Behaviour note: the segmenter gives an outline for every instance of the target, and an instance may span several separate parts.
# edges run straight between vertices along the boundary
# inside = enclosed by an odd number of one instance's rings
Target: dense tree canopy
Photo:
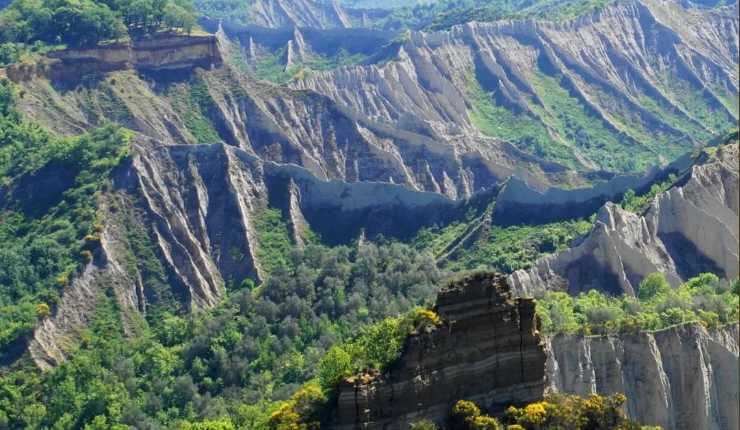
[[[260,288],[247,281],[219,307],[205,314],[184,316],[163,312],[134,339],[125,339],[115,299],[104,297],[90,330],[82,336],[82,344],[69,361],[43,376],[29,366],[0,376],[0,428],[27,428],[33,424],[63,428],[116,428],[123,423],[141,428],[229,428],[263,428],[271,413],[285,404],[270,401],[287,398],[302,384],[314,377],[332,380],[367,363],[381,364],[395,357],[407,332],[403,327],[434,318],[414,312],[411,319],[391,318],[431,299],[441,277],[432,258],[405,245],[387,244],[380,246],[368,243],[360,246],[328,248],[316,244],[290,253],[287,265],[277,268]],[[359,331],[360,337],[321,359],[331,346],[356,336]],[[304,401],[299,395],[285,412]],[[312,399],[313,390],[299,391]],[[208,423],[193,425],[188,423],[204,420]]]
[[[154,33],[159,30],[177,28],[189,31],[195,24],[194,8],[189,0],[16,0],[0,14],[0,42],[28,43],[38,41],[50,44],[65,44],[76,47],[85,46],[92,46],[102,41],[120,38],[129,35],[136,37]]]
[[[699,322],[709,327],[738,322],[740,307],[738,294],[739,282],[729,283],[710,273],[702,274],[673,289],[662,274],[656,273],[645,278],[639,286],[636,297],[609,297],[595,290],[573,297],[563,292],[549,292],[537,301],[537,311],[541,318],[546,333],[577,333],[590,334],[620,332],[632,332],[640,330],[656,330],[687,322]]]

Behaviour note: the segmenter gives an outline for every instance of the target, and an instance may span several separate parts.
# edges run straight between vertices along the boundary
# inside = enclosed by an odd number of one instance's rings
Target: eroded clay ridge
[[[544,127],[553,142],[571,146],[580,168],[607,168],[598,156],[589,153],[590,143],[579,142],[551,124],[565,107],[551,104],[572,99],[581,106],[591,125],[603,127],[604,133],[614,135],[626,151],[658,154],[667,151],[654,145],[656,136],[672,136],[682,142],[673,150],[688,149],[698,133],[718,133],[717,126],[704,121],[688,101],[687,92],[700,95],[697,100],[728,128],[737,120],[737,110],[732,101],[737,93],[738,31],[737,5],[712,9],[695,8],[675,0],[640,0],[618,2],[598,12],[564,23],[527,20],[484,23],[471,22],[442,32],[412,32],[393,60],[379,64],[361,65],[313,74],[292,83],[295,88],[312,89],[371,119],[406,128],[426,129],[428,134],[447,138],[458,151],[467,151],[465,136],[479,134],[479,128],[470,113],[477,109],[474,87],[478,85],[503,109]],[[490,151],[483,143],[474,148],[485,155]],[[552,87],[561,93],[552,101]],[[505,127],[508,120],[490,127]]]
[[[497,411],[509,404],[541,400],[545,386],[545,354],[542,340],[537,330],[534,301],[530,299],[514,299],[504,277],[496,274],[474,274],[453,283],[439,293],[435,310],[444,321],[443,325],[433,330],[408,337],[402,355],[389,371],[381,375],[363,375],[346,380],[340,385],[333,429],[406,429],[411,422],[424,418],[443,423],[454,403],[461,399],[473,400],[488,410]]]
[[[633,419],[645,425],[658,425],[665,429],[681,429],[734,430],[740,428],[738,403],[740,382],[738,374],[738,323],[709,330],[698,324],[681,325],[655,332],[645,332],[615,336],[593,337],[565,335],[547,339],[548,350],[547,369],[549,385],[554,390],[582,395],[623,393],[627,396],[626,413]]]
[[[574,293],[596,289],[617,294],[634,294],[640,281],[650,273],[663,272],[671,284],[676,285],[702,272],[712,272],[728,279],[737,278],[739,265],[738,244],[740,239],[738,143],[719,146],[713,155],[703,154],[695,165],[671,188],[655,197],[643,214],[632,213],[613,203],[608,203],[601,208],[592,231],[578,245],[559,253],[539,259],[531,269],[518,271],[509,276],[509,282],[520,295],[531,295],[549,289],[560,289]]]
[[[133,142],[131,160],[117,171],[112,190],[100,196],[99,203],[101,217],[105,222],[95,257],[64,291],[61,300],[51,315],[40,322],[30,343],[32,357],[40,367],[47,368],[60,363],[72,347],[78,332],[86,327],[93,315],[98,299],[108,287],[114,292],[125,322],[146,312],[156,296],[139,267],[130,263],[141,258],[129,242],[132,236],[149,245],[157,264],[166,276],[160,280],[185,307],[193,310],[209,308],[223,300],[225,282],[239,283],[246,278],[264,279],[261,236],[255,221],[270,207],[280,211],[287,224],[292,243],[301,247],[309,228],[330,243],[346,243],[364,232],[371,237],[380,234],[396,237],[416,231],[422,226],[448,222],[458,209],[456,202],[435,193],[422,193],[388,183],[350,183],[321,180],[302,167],[266,162],[241,149],[227,145],[167,145],[139,136]]]

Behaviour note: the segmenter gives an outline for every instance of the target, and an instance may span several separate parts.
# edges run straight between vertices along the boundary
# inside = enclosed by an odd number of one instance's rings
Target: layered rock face
[[[470,114],[479,108],[471,85],[479,85],[497,106],[530,123],[541,124],[555,144],[569,146],[577,165],[583,168],[609,168],[591,151],[590,144],[573,135],[587,130],[564,131],[553,125],[562,120],[559,111],[573,108],[557,104],[572,99],[593,126],[601,128],[604,133],[589,135],[587,141],[608,141],[613,135],[615,144],[634,154],[639,153],[657,162],[656,150],[672,159],[688,148],[691,141],[733,124],[738,119],[734,99],[737,93],[738,31],[737,6],[709,10],[691,8],[685,3],[668,0],[644,0],[617,3],[595,14],[565,23],[526,21],[471,23],[455,27],[448,32],[412,33],[408,42],[402,45],[394,61],[381,64],[350,67],[312,75],[292,83],[295,88],[312,89],[369,118],[407,128],[426,129],[428,133],[445,137],[459,152],[477,150],[486,153],[485,146],[471,147],[471,141],[464,137],[478,134],[479,123]],[[718,120],[713,123],[701,120],[702,115],[686,98],[687,92],[702,94],[699,102]],[[507,139],[504,134],[498,136],[495,123],[486,133]],[[667,140],[659,147],[654,146],[656,136]],[[674,143],[672,139],[681,139],[685,145]]]
[[[708,331],[698,324],[688,324],[655,332],[603,337],[558,336],[547,339],[547,371],[550,388],[556,391],[585,395],[596,393],[604,394],[623,393],[627,396],[626,413],[633,419],[645,425],[657,425],[667,429],[717,429],[728,430],[740,428],[738,410],[740,380],[738,374],[738,324]]]
[[[222,59],[215,36],[209,35],[190,36],[182,35],[169,35],[159,36],[149,40],[141,40],[130,43],[119,43],[86,49],[66,49],[49,53],[50,61],[30,65],[26,64],[11,65],[6,71],[7,77],[16,82],[30,80],[37,76],[45,77],[57,82],[76,83],[86,76],[117,71],[132,69],[148,72],[162,72],[172,70],[188,70],[197,67],[210,68],[222,64]]]
[[[366,375],[346,380],[340,385],[333,428],[404,429],[411,423],[423,418],[443,423],[455,402],[461,399],[472,400],[488,410],[495,412],[510,404],[533,401],[542,398],[545,384],[544,373],[545,356],[534,313],[534,301],[527,299],[513,299],[504,277],[492,274],[473,275],[451,285],[439,293],[435,310],[446,323],[431,331],[413,335],[407,339],[402,355],[389,371],[381,375]]]
[[[561,289],[574,293],[595,289],[617,294],[634,294],[639,283],[646,275],[661,271],[673,285],[703,272],[712,272],[729,279],[738,277],[739,207],[738,143],[718,147],[714,155],[704,155],[673,187],[655,197],[647,210],[642,214],[631,213],[612,203],[606,204],[599,212],[593,230],[581,243],[561,253],[545,257],[537,262],[531,269],[517,271],[509,277],[509,281],[518,293],[525,295],[537,294],[546,289]]]

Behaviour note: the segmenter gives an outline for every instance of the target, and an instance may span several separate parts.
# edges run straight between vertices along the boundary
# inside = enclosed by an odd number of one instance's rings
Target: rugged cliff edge
[[[618,162],[624,169],[641,157],[655,164],[663,155],[669,160],[690,148],[690,144],[730,126],[737,120],[737,5],[714,9],[693,8],[685,2],[658,0],[615,2],[598,12],[564,23],[537,21],[503,21],[492,23],[468,23],[444,32],[412,32],[392,61],[344,68],[313,74],[291,84],[296,88],[314,90],[371,119],[409,129],[415,128],[449,140],[460,151],[471,150],[468,139],[483,130],[490,135],[516,142],[541,156],[551,157],[556,147],[572,153],[568,156],[577,167],[615,170],[609,159],[623,150],[633,157]],[[533,148],[522,136],[523,128],[540,127],[549,140],[546,150]],[[704,107],[697,109],[687,97],[688,93],[702,95],[696,101]],[[614,152],[598,150],[607,144],[621,147]],[[701,109],[711,113],[711,121],[702,118]],[[486,155],[486,146],[478,144],[476,149]],[[504,110],[510,115],[501,120]]]
[[[63,83],[67,86],[76,84],[86,77],[123,70],[135,69],[144,72],[162,72],[192,69],[198,67],[210,69],[223,63],[216,36],[204,35],[161,34],[149,39],[138,40],[131,42],[117,42],[92,48],[67,49],[49,52],[48,58],[33,64],[20,63],[9,66],[5,71],[8,78],[16,82],[26,81],[39,77],[47,78],[58,83]]]
[[[402,355],[389,371],[381,375],[363,375],[346,380],[340,385],[333,428],[404,429],[412,422],[424,418],[443,423],[454,403],[460,399],[473,400],[489,411],[498,411],[510,404],[524,403],[540,399],[544,391],[545,355],[534,312],[534,301],[529,299],[514,299],[503,277],[491,274],[476,274],[454,283],[439,293],[435,310],[444,321],[443,325],[429,332],[412,335],[407,341]]]
[[[720,146],[713,155],[705,155],[671,188],[655,197],[647,210],[642,214],[631,213],[610,202],[600,210],[593,230],[581,243],[561,253],[545,257],[528,270],[520,270],[509,276],[509,281],[518,292],[525,295],[536,294],[546,289],[561,289],[576,293],[594,288],[617,294],[633,294],[640,281],[650,273],[661,272],[675,285],[702,272],[712,272],[729,279],[738,277],[738,242],[740,238],[738,152],[738,143]]]
[[[658,425],[666,429],[711,429],[734,430],[740,428],[738,421],[739,388],[738,365],[738,324],[708,330],[697,324],[688,324],[653,332],[602,337],[557,336],[547,339],[547,372],[550,389],[579,395],[623,393],[627,396],[627,415],[646,425]]]

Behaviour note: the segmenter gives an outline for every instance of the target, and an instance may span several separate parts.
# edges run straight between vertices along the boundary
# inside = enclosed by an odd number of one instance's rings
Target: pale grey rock
[[[623,393],[627,396],[626,413],[632,418],[645,425],[658,425],[665,429],[701,429],[738,430],[738,409],[740,380],[738,374],[738,323],[709,331],[698,324],[686,324],[659,331],[599,337],[564,335],[546,338],[548,390],[582,395]]]
[[[536,262],[531,269],[515,271],[508,279],[521,295],[538,294],[547,289],[561,289],[574,293],[595,289],[617,294],[634,294],[640,281],[649,274],[656,272],[664,273],[671,284],[675,285],[702,272],[713,272],[730,280],[738,276],[739,213],[738,196],[740,190],[738,171],[738,143],[720,146],[712,156],[704,156],[671,188],[655,197],[647,210],[642,214],[631,213],[612,203],[607,203],[600,211],[592,231],[577,245],[560,253],[544,257]]]
[[[686,82],[704,95],[702,101],[719,118],[725,118],[728,127],[737,120],[737,112],[727,101],[737,93],[738,32],[737,5],[714,9],[695,8],[676,0],[642,0],[616,3],[590,15],[561,23],[538,21],[502,21],[491,23],[468,23],[444,32],[413,32],[391,60],[384,63],[354,66],[310,75],[290,83],[296,89],[310,89],[326,95],[340,104],[375,121],[406,127],[412,122],[426,128],[461,152],[476,150],[486,159],[495,159],[496,154],[470,137],[481,134],[469,116],[474,106],[469,93],[471,80],[477,79],[485,91],[493,94],[507,110],[526,114],[533,121],[540,121],[555,140],[562,140],[558,130],[550,128],[541,118],[542,92],[536,88],[542,75],[563,76],[562,86],[592,113],[594,123],[600,123],[628,147],[637,145],[647,148],[653,143],[650,133],[669,135],[681,140],[688,151],[696,140],[679,126],[685,123],[709,133],[719,132],[691,113],[681,99],[680,91],[668,88],[672,81]],[[599,160],[574,147],[573,152],[582,169],[604,168]],[[666,108],[676,120],[669,120],[644,106],[647,99]],[[633,130],[644,130],[649,134],[640,136]],[[625,119],[624,111],[634,113]]]
[[[334,0],[323,2],[311,0],[256,0],[249,5],[249,22],[256,25],[272,28],[293,27],[326,28],[347,28],[352,27],[352,22],[346,11]]]

